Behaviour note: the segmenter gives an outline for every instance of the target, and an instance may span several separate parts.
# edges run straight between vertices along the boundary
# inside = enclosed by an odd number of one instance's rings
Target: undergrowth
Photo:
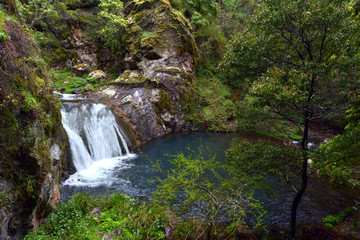
[[[164,231],[169,222],[166,213],[166,207],[152,203],[152,204],[143,203],[123,194],[113,194],[108,196],[96,197],[90,197],[84,194],[80,193],[71,198],[68,202],[60,204],[59,208],[47,218],[46,222],[40,226],[37,230],[27,235],[24,240],[37,239],[132,239],[165,239]]]
[[[354,210],[350,207],[348,207],[343,210],[343,211],[336,215],[330,215],[326,216],[323,220],[323,224],[325,227],[332,228],[337,224],[341,223],[344,219],[346,217],[350,215],[353,211]]]
[[[76,76],[72,71],[66,70],[53,70],[51,75],[53,83],[56,89],[59,90],[62,88],[65,88],[65,93],[71,93],[74,89],[79,88],[81,88],[83,92],[86,85],[91,84],[90,91],[92,91],[95,89],[107,84],[108,81],[103,79],[104,80],[97,80],[96,77],[90,77],[86,76],[80,77]]]

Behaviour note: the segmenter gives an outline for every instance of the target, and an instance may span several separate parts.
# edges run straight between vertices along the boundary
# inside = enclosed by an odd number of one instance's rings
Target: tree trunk
[[[299,190],[297,192],[292,204],[291,209],[291,216],[290,225],[291,229],[290,232],[290,236],[291,238],[295,238],[296,232],[296,224],[297,210],[302,197],[307,187],[308,179],[307,169],[308,167],[308,139],[309,125],[310,121],[306,113],[305,119],[305,123],[302,142],[303,158],[301,174],[301,186]]]

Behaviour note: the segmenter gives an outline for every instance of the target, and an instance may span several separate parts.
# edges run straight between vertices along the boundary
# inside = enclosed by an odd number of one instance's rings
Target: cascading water
[[[129,153],[128,140],[120,127],[117,123],[113,114],[107,106],[103,104],[86,101],[68,101],[72,99],[63,98],[64,102],[61,112],[62,116],[62,123],[68,135],[73,162],[77,172],[65,181],[64,185],[77,186],[84,186],[93,187],[101,185],[111,186],[114,181],[119,181],[112,176],[115,170],[132,167],[128,160],[132,159],[137,155]]]

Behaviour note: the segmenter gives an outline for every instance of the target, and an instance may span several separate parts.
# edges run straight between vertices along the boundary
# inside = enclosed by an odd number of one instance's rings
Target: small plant
[[[343,219],[351,214],[353,210],[351,207],[347,207],[340,213],[336,215],[330,215],[326,216],[323,220],[323,224],[325,227],[332,228],[337,224],[343,221]]]
[[[142,38],[147,38],[155,35],[155,33],[153,32],[142,32]]]
[[[10,38],[10,36],[5,33],[1,27],[0,28],[0,41],[3,40],[9,40]]]

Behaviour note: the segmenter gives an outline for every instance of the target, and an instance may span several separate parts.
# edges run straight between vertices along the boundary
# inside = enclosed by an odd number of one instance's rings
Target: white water
[[[61,112],[62,116],[62,123],[68,135],[73,162],[77,172],[64,182],[64,185],[77,186],[84,186],[93,187],[101,185],[105,185],[109,186],[120,179],[113,177],[114,171],[131,167],[133,165],[128,161],[136,157],[135,153],[131,155],[127,144],[128,141],[124,133],[117,123],[113,114],[107,106],[103,104],[88,102],[64,102]]]

